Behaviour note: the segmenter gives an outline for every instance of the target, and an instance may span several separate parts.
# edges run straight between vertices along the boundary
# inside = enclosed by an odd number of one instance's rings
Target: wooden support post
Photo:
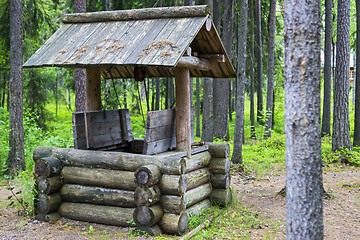
[[[191,157],[191,131],[190,108],[190,74],[189,69],[177,67],[174,72],[175,72],[176,96],[176,151],[186,151],[189,158]]]
[[[101,84],[100,69],[96,67],[88,67],[90,68],[86,68],[86,91],[87,111],[100,110],[101,110]]]

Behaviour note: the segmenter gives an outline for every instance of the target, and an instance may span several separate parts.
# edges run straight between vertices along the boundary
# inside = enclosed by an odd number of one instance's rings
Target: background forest
[[[236,79],[223,80],[192,78],[192,103],[196,108],[196,122],[195,127],[196,141],[228,141],[231,147],[232,161],[241,164],[241,168],[246,172],[253,172],[260,175],[269,172],[274,165],[285,169],[284,101],[284,1],[249,1],[247,11],[246,55],[240,43],[242,35],[241,21],[243,0],[193,1],[158,1],[88,0],[86,4],[86,12],[166,6],[213,4],[213,20],[235,69],[240,74],[242,68],[246,76],[243,82]],[[21,175],[23,180],[28,181],[33,167],[32,152],[39,145],[69,148],[73,145],[71,114],[76,111],[75,102],[75,91],[74,70],[62,68],[44,68],[40,69],[23,69],[24,136],[26,171]],[[144,82],[138,83],[132,79],[118,79],[102,80],[103,109],[126,108],[130,109],[133,132],[136,138],[144,137],[144,117],[147,111],[174,108],[174,78],[147,78]],[[54,0],[23,0],[23,61],[25,62],[61,25],[61,18],[64,14],[74,12],[74,1]],[[9,0],[0,0],[0,172],[0,178],[8,178],[6,162],[9,150],[9,112],[10,36]],[[322,110],[322,161],[327,164],[339,161],[349,163],[360,164],[360,149],[354,141],[354,145],[334,147],[332,136],[333,117],[332,112],[334,101],[331,94],[326,96],[330,104],[326,110]],[[321,14],[322,24],[322,56],[330,52],[330,80],[324,80],[326,56],[322,58],[322,105],[325,98],[323,90],[325,85],[334,88],[332,77],[335,72],[335,49],[337,38],[337,0],[333,2],[323,0]],[[348,70],[349,82],[349,108],[343,110],[349,112],[349,132],[351,139],[357,136],[354,132],[355,110],[355,87],[356,13],[355,0],[350,0],[350,38],[348,44],[351,54],[350,66]],[[330,49],[325,47],[325,2],[331,2]],[[244,122],[244,136],[236,135],[241,133],[242,124],[235,124],[235,120],[243,111],[235,107],[243,104]]]

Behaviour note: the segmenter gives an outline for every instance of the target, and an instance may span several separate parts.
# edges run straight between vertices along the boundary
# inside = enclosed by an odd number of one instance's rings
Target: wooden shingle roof
[[[177,14],[169,16],[165,14],[159,14],[154,18],[145,15],[144,19],[136,17],[136,13],[131,10],[96,13],[76,14],[64,17],[62,27],[52,35],[38,51],[25,63],[23,67],[44,67],[48,66],[85,68],[92,66],[100,67],[100,71],[104,78],[133,78],[134,66],[143,66],[146,70],[147,77],[165,77],[174,75],[174,69],[182,56],[187,53],[188,48],[191,47],[191,52],[197,56],[224,55],[224,60],[215,63],[211,69],[206,71],[191,69],[190,74],[195,77],[235,77],[235,72],[221,42],[214,26],[208,31],[206,26],[209,22],[207,12],[193,16],[186,16],[186,12],[181,13],[181,8],[188,9],[192,7],[177,7]],[[89,21],[89,16],[97,14],[106,18],[99,18],[95,21]],[[116,18],[116,14],[128,16],[124,18]],[[166,10],[170,8],[156,8],[156,11]],[[72,16],[76,21],[71,22]]]

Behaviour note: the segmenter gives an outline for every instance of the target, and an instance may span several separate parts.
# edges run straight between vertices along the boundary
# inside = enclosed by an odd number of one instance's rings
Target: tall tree
[[[249,20],[248,24],[249,30],[249,63],[249,70],[250,92],[250,111],[251,133],[251,138],[254,139],[256,138],[255,127],[255,114],[254,87],[255,83],[254,72],[254,58],[255,60],[254,51],[254,28],[255,24],[254,13],[254,0],[250,0],[248,6],[249,4],[249,11],[248,9],[249,16]]]
[[[234,137],[234,148],[232,158],[232,162],[242,164],[242,146],[244,134],[244,108],[245,92],[246,70],[246,56],[247,34],[247,24],[248,4],[248,0],[240,0],[240,12],[238,28],[238,43],[237,54],[238,58],[237,63],[237,87],[236,110],[235,124]]]
[[[74,73],[75,75],[75,108],[77,112],[86,110],[86,70],[84,69],[75,69]],[[86,11],[86,0],[74,0],[74,9],[75,13],[85,13]]]
[[[256,67],[257,89],[257,120],[258,122],[262,122],[262,117],[263,117],[262,113],[263,109],[263,95],[262,91],[263,85],[263,75],[262,48],[262,39],[261,20],[262,16],[261,15],[261,0],[255,0],[255,18],[256,30],[255,45],[256,63]]]
[[[266,118],[264,138],[270,138],[271,136],[271,129],[273,124],[272,119],[273,121],[272,115],[273,117],[273,106],[274,100],[273,102],[274,92],[274,79],[275,57],[275,50],[274,52],[275,44],[275,31],[276,9],[276,0],[270,0],[269,26],[268,59],[268,74],[267,87],[266,110]]]
[[[334,151],[343,148],[351,149],[349,114],[349,79],[350,69],[349,65],[350,51],[350,36],[349,32],[350,26],[350,0],[338,0],[338,13],[337,30],[336,53],[336,63],[334,85],[333,129],[332,142],[332,150]]]
[[[323,103],[322,126],[322,135],[326,135],[331,136],[331,92],[332,72],[332,68],[331,64],[332,58],[332,15],[333,0],[325,0],[325,33],[324,66],[324,92]]]
[[[354,129],[354,136],[353,145],[356,146],[360,146],[360,0],[356,0],[356,67],[355,88],[355,108]]]
[[[6,164],[11,175],[18,173],[18,171],[25,170],[24,141],[23,116],[23,73],[22,69],[23,59],[23,43],[22,45],[23,35],[22,10],[22,0],[10,0],[9,13],[10,11],[10,67],[9,90],[9,126],[10,124],[9,145],[10,148]]]
[[[200,137],[200,108],[201,104],[200,99],[200,80],[197,76],[196,81],[196,106],[195,104],[196,110],[196,132],[195,136],[198,137]]]
[[[287,210],[286,239],[323,239],[323,216],[322,197],[323,193],[322,180],[321,157],[320,102],[320,84],[321,80],[320,71],[320,0],[286,0],[285,5],[284,31],[285,35],[285,123],[286,145],[286,202]]]

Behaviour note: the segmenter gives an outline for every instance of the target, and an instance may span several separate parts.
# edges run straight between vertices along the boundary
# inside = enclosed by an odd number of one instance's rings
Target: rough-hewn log
[[[228,143],[222,143],[210,142],[205,143],[209,146],[209,151],[212,155],[213,157],[220,158],[225,158],[229,157],[230,151],[230,147]]]
[[[134,195],[134,199],[137,206],[142,206],[140,205],[149,206],[153,205],[158,202],[160,202],[159,201],[161,197],[161,193],[160,188],[156,185],[150,187],[138,186],[136,189]]]
[[[149,165],[146,165],[141,167],[136,170],[135,175],[135,182],[138,184],[146,186],[152,186],[158,183],[161,178],[161,172],[159,168],[155,165],[151,165],[153,164]]]
[[[64,166],[64,167],[61,173],[61,177],[63,177],[65,183],[69,183],[90,186],[96,186],[115,189],[118,189],[134,191],[137,186],[134,180],[134,172],[117,170],[103,169],[96,169],[76,167],[70,167]]]
[[[213,190],[210,196],[210,200],[213,202],[222,206],[226,206],[230,204],[231,204],[232,198],[232,192],[230,187],[226,189],[213,189]]]
[[[174,234],[181,235],[185,232],[188,226],[188,217],[186,213],[176,214],[169,213],[165,213],[163,217],[159,223],[159,225],[163,232],[170,234]]]
[[[137,226],[136,229],[142,231],[143,231],[148,234],[152,236],[158,236],[162,234],[162,231],[158,225],[156,225],[149,227]]]
[[[187,208],[201,201],[210,196],[211,192],[212,192],[212,188],[210,183],[208,183],[188,191],[185,194],[184,199],[186,207]]]
[[[208,166],[210,162],[211,158],[211,154],[207,151],[192,156],[189,160],[189,158],[186,159],[186,171],[184,172],[188,173],[198,169],[200,169]]]
[[[35,160],[34,174],[37,178],[39,176],[50,177],[58,175],[61,171],[63,166],[60,161],[56,158],[48,156],[40,158],[36,159]]]
[[[187,188],[185,176],[183,175],[163,175],[158,185],[159,185],[160,189],[162,194],[175,195],[179,196],[183,195],[186,191]]]
[[[187,212],[188,216],[198,215],[205,211],[207,209],[211,207],[211,203],[209,199],[210,198],[207,198],[203,200],[186,209],[186,214]]]
[[[57,212],[52,212],[54,213],[44,214],[40,214],[36,215],[35,219],[39,221],[48,222],[53,224],[54,223],[61,218],[60,214]]]
[[[212,174],[211,177],[211,183],[213,188],[220,188],[225,189],[229,187],[230,185],[230,174]]]
[[[161,200],[160,198],[160,203],[165,212],[171,213],[175,213],[179,214],[185,210],[186,208],[185,202],[184,200],[184,196],[165,195],[162,195]]]
[[[195,69],[204,71],[208,71],[212,69],[213,65],[213,62],[210,60],[206,58],[202,58],[191,56],[185,56],[181,57],[177,65],[177,67],[179,67],[191,69]]]
[[[57,211],[62,201],[61,198],[60,194],[56,193],[55,193],[50,195],[44,194],[38,194],[38,198],[35,205],[36,207],[36,213],[41,214],[45,214],[43,215]]]
[[[190,72],[188,68],[176,67],[174,70],[175,80],[176,88],[175,86],[176,94],[176,151],[187,151],[187,157],[190,158],[191,156],[191,121],[190,106],[191,108],[190,101]]]
[[[230,170],[230,162],[229,158],[212,158],[209,165],[209,169],[212,174],[228,174]]]
[[[177,157],[167,157],[161,158],[161,157],[127,153],[122,152],[118,152],[83,150],[65,148],[43,147],[37,147],[33,154],[34,160],[40,159],[43,157],[55,157],[59,159],[63,165],[70,166],[80,166],[92,168],[102,168],[123,170],[135,172],[139,167],[150,164],[154,164],[160,168],[162,173],[167,174],[180,174],[185,171],[186,163],[184,159]]]
[[[95,205],[91,204],[77,203],[71,203],[63,202],[59,208],[59,212],[62,217],[65,217],[70,219],[91,222],[112,225],[125,227],[132,226],[133,213],[136,208],[125,208],[110,206]]]
[[[134,20],[148,19],[169,18],[179,18],[194,17],[205,16],[210,13],[209,7],[205,5],[199,5],[197,6],[168,7],[155,8],[139,9],[128,10],[112,11],[99,12],[87,13],[80,13],[68,14],[63,17],[62,20],[65,23],[73,23],[96,22],[111,21]]]
[[[203,169],[196,170],[185,175],[187,190],[188,191],[206,183],[209,183],[210,181],[210,173],[208,168],[201,168]]]
[[[130,191],[115,189],[77,185],[69,184],[65,184],[59,192],[64,202],[87,203],[102,205],[106,205],[124,207],[136,207],[134,196],[134,192]]]
[[[61,189],[63,183],[61,178],[60,176],[56,176],[49,178],[41,176],[37,178],[36,179],[36,189],[38,192],[39,193],[48,194],[52,193],[57,192]]]
[[[133,218],[135,223],[139,226],[150,227],[156,224],[160,221],[164,214],[164,212],[161,206],[159,205],[154,205],[149,207],[147,206],[138,206],[135,210],[133,214]]]

